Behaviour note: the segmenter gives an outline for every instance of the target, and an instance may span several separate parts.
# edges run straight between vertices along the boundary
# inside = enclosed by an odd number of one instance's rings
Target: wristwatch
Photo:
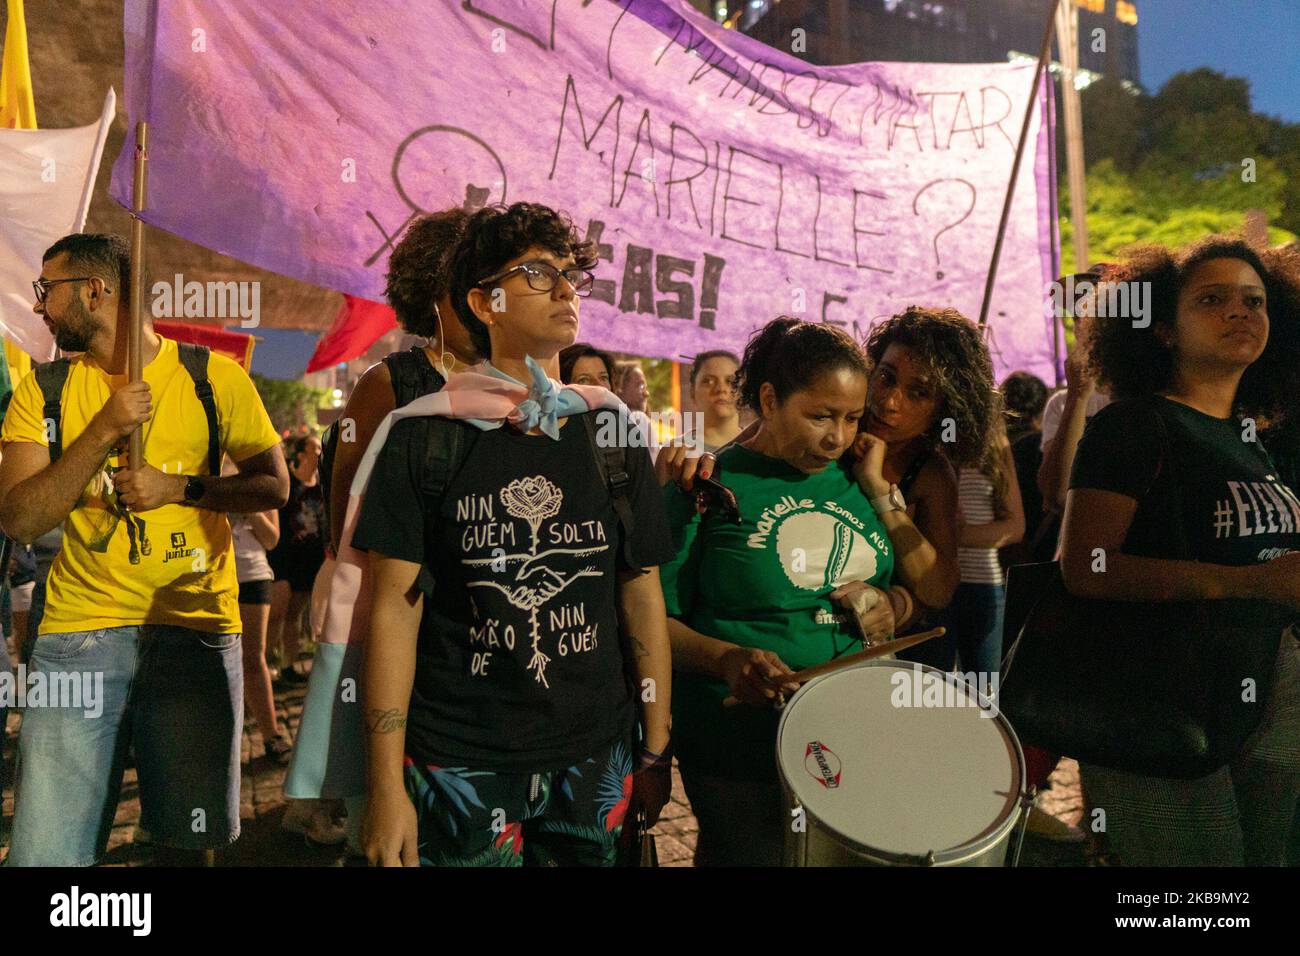
[[[202,497],[205,491],[205,486],[201,478],[197,476],[188,476],[186,482],[184,492],[184,504],[191,505],[197,504]]]
[[[870,500],[870,504],[880,517],[892,511],[906,511],[906,503],[900,489],[896,484],[891,484],[889,490],[886,494]]]

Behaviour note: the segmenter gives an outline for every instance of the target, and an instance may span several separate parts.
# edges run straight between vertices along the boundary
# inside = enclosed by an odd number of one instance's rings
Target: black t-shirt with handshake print
[[[467,458],[447,489],[437,522],[426,523],[420,490],[430,418],[409,418],[396,424],[381,452],[367,489],[353,543],[359,548],[424,565],[434,578],[433,593],[426,597],[418,642],[416,671],[407,727],[407,751],[415,761],[503,772],[537,772],[566,767],[632,730],[635,718],[634,696],[626,678],[617,620],[616,571],[624,569],[619,527],[582,421],[577,416],[562,420],[559,440],[524,434],[509,426],[476,433]],[[637,567],[655,567],[674,555],[661,498],[646,448],[626,449],[630,502],[635,518],[630,551]]]
[[[1251,420],[1215,418],[1177,402],[1156,396],[1115,402],[1098,412],[1088,423],[1076,455],[1069,487],[1106,490],[1137,499],[1139,503],[1122,550],[1140,556],[1190,560],[1234,566],[1263,562],[1300,547],[1300,498],[1280,480],[1265,448],[1255,437]]]

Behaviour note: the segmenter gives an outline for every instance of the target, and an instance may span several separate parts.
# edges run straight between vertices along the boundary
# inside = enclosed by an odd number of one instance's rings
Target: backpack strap
[[[446,380],[432,365],[422,347],[415,346],[410,349],[392,353],[384,357],[383,362],[388,366],[395,399],[395,407],[400,408],[417,398],[441,390]]]
[[[219,475],[221,471],[221,456],[218,421],[213,391],[207,375],[207,370],[210,352],[209,347],[178,341],[178,358],[194,382],[196,394],[204,410],[208,428],[208,459],[210,475]]]
[[[326,427],[321,437],[321,452],[318,464],[318,471],[322,494],[325,505],[323,515],[323,533],[327,542],[333,538],[330,523],[330,503],[332,499],[332,469],[340,434],[339,423],[337,419]]]
[[[429,394],[441,390],[447,381],[443,374],[435,367],[427,352],[421,346],[413,346],[411,351],[418,359],[417,367],[420,373],[420,395]]]
[[[65,357],[35,366],[36,379],[44,400],[42,418],[47,429],[49,441],[49,456],[52,464],[61,457],[62,450],[61,433],[61,396],[70,371],[70,359]]]
[[[605,485],[618,522],[622,541],[622,557],[628,569],[637,569],[631,543],[635,520],[629,497],[631,479],[626,466],[626,449],[621,441],[610,447],[602,448],[597,440],[597,425],[595,420],[598,414],[618,414],[613,411],[606,410],[593,414],[580,415],[602,481]],[[627,422],[629,429],[636,427],[633,423]]]
[[[451,483],[464,465],[477,438],[478,429],[471,425],[442,417],[431,416],[426,421],[424,465],[421,471],[421,487],[427,540],[434,524],[439,520],[442,506]],[[432,596],[435,580],[426,563],[422,565],[416,584],[427,597]]]

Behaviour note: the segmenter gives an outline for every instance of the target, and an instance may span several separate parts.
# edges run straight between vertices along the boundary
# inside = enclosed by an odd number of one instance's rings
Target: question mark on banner
[[[951,198],[955,198],[958,193],[969,191],[969,204],[959,218],[947,223],[933,235],[932,245],[935,253],[936,271],[936,279],[940,280],[944,279],[944,272],[938,268],[941,264],[939,241],[940,236],[964,222],[971,214],[976,204],[977,190],[973,184],[963,179],[940,179],[932,181],[921,187],[914,198],[913,205],[914,214],[920,216],[919,201],[922,195],[932,188],[954,183],[957,187],[946,190],[946,194]]]

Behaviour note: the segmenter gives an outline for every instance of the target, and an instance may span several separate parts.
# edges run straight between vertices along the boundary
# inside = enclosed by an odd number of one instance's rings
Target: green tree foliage
[[[301,382],[272,379],[253,373],[251,377],[275,428],[283,434],[286,430],[297,431],[300,426],[306,425],[314,431],[318,431],[317,410],[327,404],[328,390],[309,387]]]
[[[647,387],[649,394],[648,405],[650,409],[666,409],[671,407],[671,372],[672,362],[668,360],[647,359],[642,361],[642,366],[645,372],[647,381]]]
[[[1117,258],[1127,246],[1150,241],[1175,247],[1214,233],[1243,229],[1246,209],[1263,209],[1271,224],[1279,220],[1284,202],[1285,174],[1273,160],[1261,158],[1257,163],[1255,183],[1242,182],[1240,168],[1202,179],[1145,166],[1131,174],[1121,171],[1111,159],[1101,160],[1087,171],[1087,209],[1090,259],[1095,262]],[[1073,264],[1073,226],[1069,219],[1068,188],[1061,185],[1061,213],[1062,262]],[[1269,238],[1272,245],[1295,240],[1294,233],[1270,224]]]
[[[1251,111],[1249,82],[1204,68],[1175,75],[1154,95],[1132,94],[1114,80],[1102,79],[1081,93],[1087,170],[1089,251],[1092,262],[1114,258],[1127,246],[1140,241],[1179,245],[1211,233],[1241,230],[1248,210],[1259,209],[1267,216],[1271,243],[1292,242],[1300,231],[1300,124],[1291,124]],[[1068,187],[1062,175],[1060,193],[1063,263],[1073,263],[1072,228],[1068,218]]]

